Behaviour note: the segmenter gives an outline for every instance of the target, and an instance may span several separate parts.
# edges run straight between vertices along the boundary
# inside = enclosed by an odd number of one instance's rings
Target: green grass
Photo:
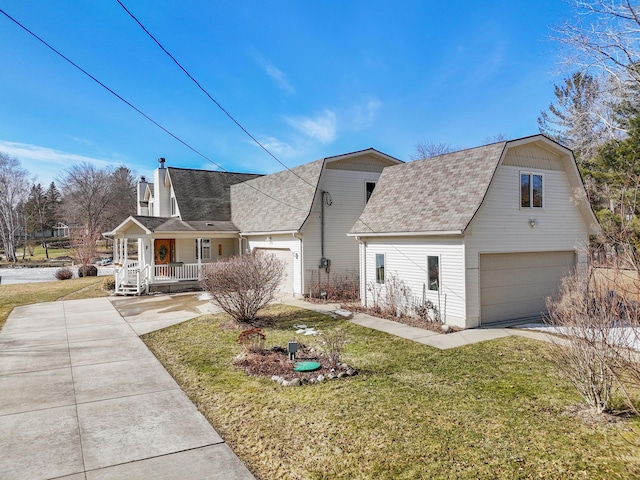
[[[623,439],[624,431],[637,427],[636,419],[612,425],[592,426],[563,412],[580,401],[569,385],[558,378],[551,363],[546,360],[548,345],[516,336],[445,351],[439,350],[309,311],[279,306],[269,312],[279,317],[273,328],[266,329],[268,345],[283,345],[294,336],[292,326],[301,323],[321,329],[341,325],[348,333],[349,343],[343,360],[359,370],[359,376],[296,388],[280,386],[269,379],[249,377],[231,365],[239,350],[236,340],[239,331],[228,328],[228,316],[207,316],[146,335],[144,340],[210,422],[259,479],[330,479],[501,478],[505,479],[546,478],[640,478],[640,450]]]
[[[108,292],[103,287],[106,277],[85,277],[61,281],[5,285],[0,285],[0,329],[4,324],[14,307],[35,303],[107,296]]]

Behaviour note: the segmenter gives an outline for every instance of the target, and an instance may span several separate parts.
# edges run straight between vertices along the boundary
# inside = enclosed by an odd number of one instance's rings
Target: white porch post
[[[124,240],[124,264],[126,265],[128,261],[128,238],[125,237]]]

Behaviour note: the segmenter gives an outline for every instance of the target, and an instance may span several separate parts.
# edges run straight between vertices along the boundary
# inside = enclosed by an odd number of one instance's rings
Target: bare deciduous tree
[[[29,175],[27,171],[21,167],[20,163],[17,159],[0,152],[0,235],[5,251],[6,258],[10,261],[17,261],[16,250],[17,241],[22,229],[25,228],[25,223],[21,217],[23,212],[23,206],[26,201],[29,190]]]
[[[113,227],[129,215],[135,213],[135,180],[130,170],[122,165],[114,170],[108,168],[100,169],[90,163],[81,163],[71,166],[59,181],[61,186],[65,215],[70,224],[79,225],[92,232],[105,230]]]
[[[274,299],[280,284],[284,276],[285,267],[283,262],[271,254],[256,251],[251,254],[233,257],[226,261],[208,264],[203,270],[201,287],[211,295],[212,302],[221,308],[239,322],[251,324],[256,318],[258,311],[263,308]]]
[[[437,142],[428,142],[422,141],[415,144],[415,153],[411,156],[411,160],[421,160],[453,152],[458,149],[445,142],[435,143]]]
[[[572,0],[575,17],[555,29],[555,39],[565,44],[565,60],[572,70],[594,71],[596,69],[608,76],[615,77],[620,85],[629,82],[640,83],[640,71],[637,67],[640,63],[640,38],[637,34],[640,30],[640,5],[630,0],[617,1],[607,0]]]

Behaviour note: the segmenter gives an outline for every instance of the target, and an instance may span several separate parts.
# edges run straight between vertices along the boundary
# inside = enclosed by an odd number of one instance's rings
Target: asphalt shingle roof
[[[231,185],[260,177],[262,176],[257,174],[234,173],[214,171],[185,169],[168,167],[168,173],[171,180],[182,221],[212,220],[231,221],[230,189]]]
[[[324,163],[323,159],[239,184],[231,186],[232,222],[243,232],[263,232],[290,231],[299,230],[307,219],[311,209]]]
[[[351,234],[464,231],[482,203],[507,142],[493,144],[385,168],[382,173],[371,197],[359,219],[351,230]]]
[[[139,216],[131,216],[137,221],[151,231],[160,232],[238,232],[237,227],[230,221],[184,221],[177,217],[161,217]]]

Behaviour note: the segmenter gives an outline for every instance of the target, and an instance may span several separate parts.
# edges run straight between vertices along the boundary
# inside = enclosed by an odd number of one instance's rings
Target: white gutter
[[[435,231],[413,232],[378,232],[362,233],[364,232],[356,233],[349,233],[346,235],[350,237],[354,237],[357,239],[367,237],[395,237],[418,236],[449,236],[464,235],[464,231],[460,230],[453,230],[451,231]]]
[[[252,236],[256,236],[279,235],[294,235],[300,232],[298,231],[300,230],[288,230],[286,231],[274,231],[252,232],[239,232],[239,235],[243,237]]]

